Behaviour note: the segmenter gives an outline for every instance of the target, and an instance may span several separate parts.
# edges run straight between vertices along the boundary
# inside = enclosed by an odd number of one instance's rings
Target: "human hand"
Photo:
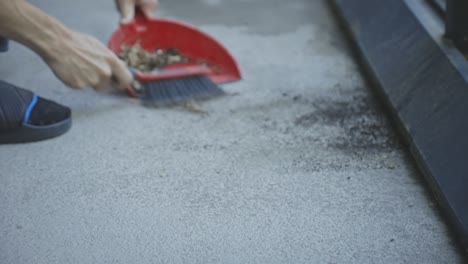
[[[121,15],[121,20],[119,21],[123,24],[127,24],[132,22],[135,14],[135,7],[139,7],[143,14],[148,18],[154,18],[155,16],[154,14],[157,8],[158,4],[158,0],[116,0],[117,7]]]
[[[102,89],[112,86],[122,89],[126,88],[132,81],[132,75],[124,64],[114,53],[93,37],[75,32],[67,28],[60,22],[29,3],[29,1],[0,1],[0,35],[16,41],[30,48],[42,57],[55,74],[59,78],[67,85],[74,88],[92,87],[96,89]]]
[[[112,86],[123,90],[131,84],[133,78],[126,66],[118,57],[98,40],[91,36],[76,32],[71,31],[66,36],[62,36],[59,41],[52,43],[42,55],[45,61],[50,67],[56,76],[64,82],[68,87],[77,88],[91,87],[97,90],[102,90]]]

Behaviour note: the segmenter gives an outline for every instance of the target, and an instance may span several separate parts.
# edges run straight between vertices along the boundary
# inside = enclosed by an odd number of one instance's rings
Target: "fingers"
[[[117,5],[119,10],[121,14],[121,18],[120,23],[124,24],[128,24],[132,22],[135,14],[135,0],[116,0]]]
[[[124,90],[132,83],[133,79],[132,75],[127,68],[126,64],[122,61],[115,57],[109,57],[105,63],[107,65],[101,65],[98,70],[94,76],[89,76],[89,85],[94,89],[98,91],[108,91],[113,89]]]
[[[110,79],[111,85],[120,90],[124,90],[132,83],[133,79],[133,77],[129,70],[124,62],[120,60],[116,57],[116,58],[109,62],[112,70],[112,74]]]
[[[158,6],[158,0],[140,0],[138,1],[137,2],[138,6],[142,9],[141,10],[145,16],[146,17],[152,19],[150,18],[155,18],[155,13]]]
[[[135,7],[138,6],[146,17],[151,19],[155,17],[155,13],[158,6],[158,0],[116,0],[117,6],[121,14],[121,18],[120,23],[123,24],[128,24],[132,22],[135,15]]]

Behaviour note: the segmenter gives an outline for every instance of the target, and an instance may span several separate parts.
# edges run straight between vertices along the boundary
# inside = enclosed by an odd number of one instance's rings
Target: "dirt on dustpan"
[[[119,58],[123,60],[129,66],[143,73],[156,72],[168,65],[172,64],[188,62],[188,58],[176,49],[172,48],[164,49],[158,48],[151,52],[142,48],[139,42],[138,42],[131,46],[125,45],[121,47],[121,51],[119,54]],[[206,114],[205,111],[197,107],[197,104],[194,100],[178,105],[191,112],[196,113]],[[141,89],[141,85],[138,81],[134,81],[133,86],[137,89]]]
[[[127,63],[127,65],[140,71],[141,72],[150,72],[161,69],[168,65],[178,63],[183,63],[188,61],[188,58],[184,56],[181,52],[176,49],[172,48],[164,49],[158,48],[151,52],[146,50],[142,48],[139,42],[131,46],[123,45],[119,54],[119,57]]]

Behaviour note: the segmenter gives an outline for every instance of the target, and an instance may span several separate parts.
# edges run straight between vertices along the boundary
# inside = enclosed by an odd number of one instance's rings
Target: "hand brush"
[[[188,66],[164,69],[156,72],[146,73],[140,72],[133,68],[130,68],[135,80],[134,84],[128,89],[131,95],[140,97],[146,106],[160,107],[181,104],[194,100],[207,99],[223,95],[224,91],[208,77],[211,71],[207,66]]]

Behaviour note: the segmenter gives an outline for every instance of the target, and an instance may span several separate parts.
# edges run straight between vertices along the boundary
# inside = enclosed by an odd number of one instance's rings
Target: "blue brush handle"
[[[8,43],[9,45],[9,40],[6,38],[0,36],[0,52],[4,52],[8,51],[9,46]]]
[[[135,79],[137,76],[138,70],[132,67],[128,67],[129,70]]]

